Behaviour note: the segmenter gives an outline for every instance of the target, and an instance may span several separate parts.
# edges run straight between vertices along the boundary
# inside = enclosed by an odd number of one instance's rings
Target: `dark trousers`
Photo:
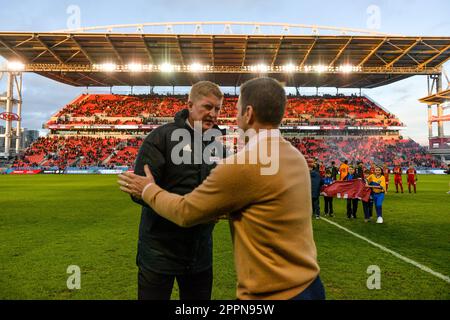
[[[318,216],[320,216],[320,204],[319,197],[313,197],[312,200],[313,211],[313,215]]]
[[[170,300],[175,278],[176,278],[178,284],[180,300],[211,300],[212,282],[212,268],[208,269],[209,270],[194,274],[172,275],[165,275],[146,270],[139,269],[138,276],[138,300]]]
[[[373,200],[371,199],[367,202],[362,201],[364,214],[364,218],[366,219],[370,219],[372,217],[373,205]]]
[[[325,300],[325,291],[323,285],[319,276],[305,289],[305,290],[295,297],[290,300]]]
[[[325,206],[324,213],[327,214],[332,214],[334,213],[333,208],[333,197],[324,197]]]
[[[347,215],[350,219],[350,217],[356,218],[356,214],[357,212],[359,199],[347,199]]]

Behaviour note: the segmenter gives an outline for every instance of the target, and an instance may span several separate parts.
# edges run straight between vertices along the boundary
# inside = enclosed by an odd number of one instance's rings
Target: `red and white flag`
[[[344,181],[337,181],[328,186],[323,188],[321,194],[328,197],[333,197],[347,199],[358,199],[362,200],[366,202],[369,201],[370,194],[372,188],[366,187],[365,183],[360,179],[354,179],[356,180]]]

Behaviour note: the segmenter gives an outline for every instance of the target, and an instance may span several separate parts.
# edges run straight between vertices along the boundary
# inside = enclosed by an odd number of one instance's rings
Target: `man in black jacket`
[[[137,156],[134,173],[145,177],[144,166],[149,165],[157,183],[168,191],[182,195],[189,193],[201,184],[215,166],[215,162],[224,156],[222,144],[214,140],[203,141],[204,133],[211,129],[218,129],[216,124],[223,100],[223,94],[215,83],[202,81],[193,86],[189,95],[188,108],[177,113],[174,122],[159,127],[151,132],[144,141]],[[182,228],[161,217],[142,201],[132,198],[142,206],[137,256],[138,274],[138,300],[166,300],[170,299],[175,277],[178,283],[181,300],[207,300],[211,298],[212,282],[212,239],[213,223],[200,225],[190,228]],[[216,147],[209,159],[203,157],[204,149]],[[221,150],[214,153],[219,147]]]
[[[362,161],[358,161],[357,163],[357,167],[355,169],[355,178],[358,178],[363,179],[364,177],[364,170]]]
[[[318,170],[315,169],[315,160],[310,158],[307,161],[310,170],[311,186],[312,207],[313,211],[313,215],[316,219],[320,219],[320,198],[319,200],[322,184],[323,186],[323,182],[318,171]]]
[[[331,167],[330,169],[333,180],[335,181],[337,180],[337,176],[339,172],[339,169],[336,167],[335,162],[336,161],[332,161],[331,163]]]

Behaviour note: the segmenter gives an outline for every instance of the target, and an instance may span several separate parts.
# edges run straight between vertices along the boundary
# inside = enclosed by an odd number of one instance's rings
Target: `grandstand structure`
[[[450,114],[444,114],[445,110],[450,110],[450,81],[448,81],[448,86],[446,90],[442,90],[442,80],[438,78],[433,78],[431,84],[429,83],[428,91],[430,95],[419,100],[421,102],[426,104],[428,108],[428,120],[429,142],[429,148],[430,152],[445,159],[450,160],[450,135],[446,135],[444,131],[444,122],[450,122]],[[437,123],[437,136],[433,132],[433,123]],[[437,111],[437,115],[433,115],[433,106],[436,106]],[[436,87],[437,92],[433,94],[433,87]]]
[[[49,119],[45,125],[50,131],[49,137],[40,139],[15,162],[15,167],[68,168],[100,167],[113,168],[132,168],[133,161],[143,137],[156,127],[171,120],[176,112],[185,107],[186,96],[153,94],[153,88],[161,86],[187,86],[201,80],[210,80],[222,86],[237,87],[249,79],[259,76],[272,76],[288,87],[376,88],[417,75],[422,75],[434,83],[442,83],[442,66],[450,57],[450,37],[416,37],[384,34],[365,30],[286,24],[213,22],[194,22],[190,23],[155,23],[98,27],[52,32],[0,32],[0,55],[9,61],[0,71],[8,75],[8,88],[4,99],[6,124],[4,157],[12,156],[11,142],[14,137],[13,122],[19,133],[22,108],[21,77],[23,72],[32,72],[68,85],[82,87],[147,86],[151,93],[147,95],[83,94],[65,106]],[[283,134],[303,152],[317,152],[321,161],[340,160],[352,154],[356,160],[386,162],[405,166],[411,153],[418,166],[437,167],[442,163],[413,141],[402,139],[400,130],[404,127],[400,120],[365,95],[316,96],[290,96],[282,130]],[[430,146],[434,145],[434,139],[441,139],[436,155],[445,154],[448,146],[442,125],[445,107],[440,86],[436,85],[429,90],[430,95],[424,103],[437,106],[438,116],[434,119],[431,112],[428,121],[439,121],[438,137],[430,136]],[[234,129],[236,95],[225,97],[219,125]]]

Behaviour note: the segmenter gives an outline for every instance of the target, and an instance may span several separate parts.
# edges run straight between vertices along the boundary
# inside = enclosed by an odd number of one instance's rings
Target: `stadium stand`
[[[171,121],[176,113],[186,107],[187,95],[170,96],[166,95],[143,95],[83,94],[60,110],[45,124],[50,130],[50,135],[37,141],[20,156],[13,164],[13,168],[54,168],[63,169],[68,167],[87,168],[91,166],[110,168],[121,167],[133,167],[135,158],[143,139],[154,127]],[[412,140],[401,138],[398,127],[404,126],[399,119],[365,96],[341,96],[289,96],[282,131],[288,140],[305,155],[317,158],[327,164],[334,160],[338,162],[342,160],[384,163],[406,167],[411,163],[419,167],[440,168],[443,164],[427,152],[426,148],[422,147]],[[218,125],[235,126],[237,96],[225,96]],[[312,126],[318,126],[311,131]]]
[[[86,95],[80,97],[57,113],[47,124],[47,126],[58,124],[69,124],[100,125],[105,124],[116,125],[139,124],[159,124],[158,119],[171,117],[186,106],[187,96],[174,96],[152,95],[139,96],[107,95]],[[291,97],[288,101],[285,122],[312,125],[371,126],[399,126],[403,125],[395,116],[378,107],[374,102],[365,97],[348,96],[332,97],[324,97],[306,96],[304,97]],[[237,96],[226,96],[224,102],[218,124],[235,124]]]

